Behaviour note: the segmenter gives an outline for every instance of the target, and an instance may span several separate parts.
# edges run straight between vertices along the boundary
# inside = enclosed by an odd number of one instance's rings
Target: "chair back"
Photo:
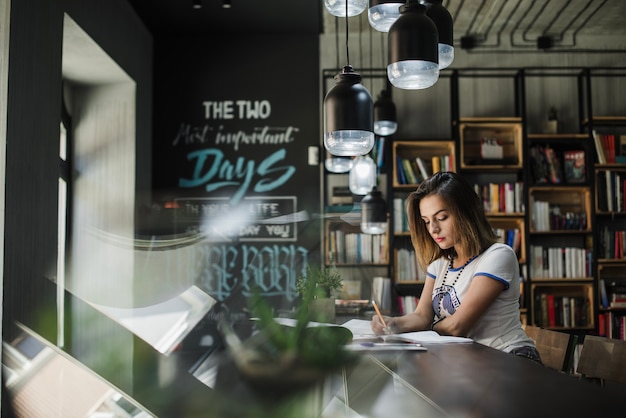
[[[535,326],[526,326],[525,331],[529,337],[534,340],[542,361],[545,366],[558,371],[568,373],[573,372],[573,362],[574,352],[578,339],[577,335],[542,328]]]
[[[582,344],[582,348],[578,362],[577,370],[583,377],[601,379],[602,384],[604,380],[626,384],[626,341],[590,335],[586,335]]]

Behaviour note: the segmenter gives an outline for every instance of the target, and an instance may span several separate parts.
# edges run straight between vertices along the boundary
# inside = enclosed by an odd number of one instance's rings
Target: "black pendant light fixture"
[[[363,233],[370,234],[383,234],[387,229],[387,206],[381,192],[375,187],[361,200],[361,229]]]
[[[380,92],[374,105],[374,133],[379,136],[389,136],[394,134],[397,130],[396,108],[391,98],[390,89],[385,89]]]
[[[422,2],[426,8],[426,14],[436,25],[439,39],[438,46],[439,70],[446,68],[454,61],[453,30],[453,20],[451,15],[447,9],[442,4],[442,0],[422,0]]]
[[[349,63],[348,34],[348,18],[346,14],[346,53],[348,65],[344,66],[342,72],[335,76],[336,84],[328,92],[324,100],[324,146],[330,154],[338,156],[358,156],[368,154],[374,145],[373,118],[373,102],[370,92],[361,83],[361,77]]]
[[[438,81],[439,75],[438,45],[439,41],[437,28],[435,24],[426,14],[426,7],[417,0],[407,0],[405,4],[400,7],[400,15],[390,28],[388,37],[389,49],[389,64],[387,68],[388,78],[392,85],[402,89],[424,89],[432,86]]]
[[[388,32],[391,26],[400,15],[399,7],[404,3],[404,0],[369,0],[368,19],[371,27],[380,32]]]

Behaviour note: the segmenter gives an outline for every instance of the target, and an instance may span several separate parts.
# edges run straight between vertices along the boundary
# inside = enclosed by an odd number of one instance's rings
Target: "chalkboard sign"
[[[307,35],[284,37],[267,35],[258,37],[222,39],[218,42],[162,42],[157,48],[155,78],[155,134],[153,168],[154,196],[162,205],[166,200],[172,213],[172,230],[177,234],[199,234],[204,238],[194,262],[203,265],[196,284],[217,299],[230,301],[244,298],[256,287],[285,307],[296,299],[295,282],[309,263],[319,263],[320,241],[320,226],[315,214],[320,212],[320,166],[308,161],[308,148],[320,146],[320,127],[318,41],[316,36]],[[287,61],[299,63],[296,77],[283,77],[289,70]]]

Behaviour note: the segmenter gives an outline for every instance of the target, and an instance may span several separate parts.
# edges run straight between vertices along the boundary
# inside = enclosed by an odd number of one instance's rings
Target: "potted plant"
[[[302,298],[304,303],[308,301],[308,307],[314,320],[320,322],[334,322],[335,318],[335,301],[333,297],[333,293],[341,290],[343,286],[342,278],[336,269],[332,267],[326,267],[318,268],[308,265],[305,275],[298,277],[296,284],[296,289],[298,293]]]
[[[323,379],[327,374],[355,358],[343,348],[352,338],[352,334],[347,328],[336,326],[311,326],[311,322],[319,320],[314,307],[314,300],[325,300],[332,301],[334,314],[334,301],[330,296],[332,292],[341,288],[341,278],[337,273],[327,270],[318,270],[308,267],[306,276],[298,279],[297,288],[302,300],[294,313],[292,326],[276,321],[274,309],[262,296],[258,289],[254,289],[248,303],[252,315],[257,318],[257,331],[246,341],[241,341],[225,317],[220,317],[220,328],[227,346],[241,375],[256,389],[267,393],[283,395],[308,386]]]

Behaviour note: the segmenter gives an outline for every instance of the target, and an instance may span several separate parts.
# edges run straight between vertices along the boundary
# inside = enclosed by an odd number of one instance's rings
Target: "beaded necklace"
[[[460,269],[454,280],[450,286],[454,287],[462,273],[464,269],[476,256],[472,256],[474,257],[470,257],[467,261]],[[448,273],[453,267],[454,257],[450,255],[450,260],[449,265],[445,273],[443,278],[442,285],[447,283],[446,282]]]

